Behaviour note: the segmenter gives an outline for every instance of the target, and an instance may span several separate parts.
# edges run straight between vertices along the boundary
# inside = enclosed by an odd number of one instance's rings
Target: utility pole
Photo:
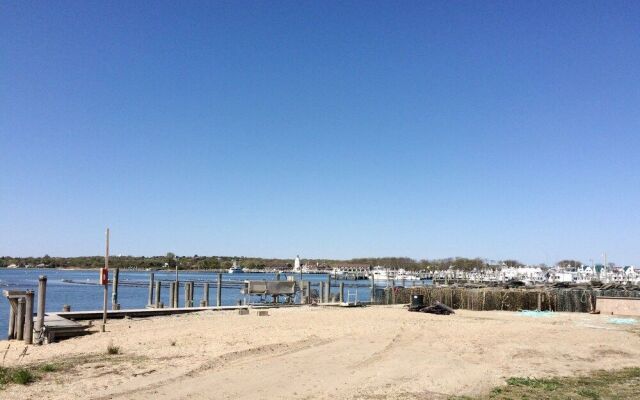
[[[110,232],[108,227],[106,233],[105,263],[105,265],[101,275],[101,279],[103,284],[104,291],[103,312],[103,319],[102,332],[105,332],[106,328],[107,318],[108,289],[108,279],[109,257],[109,242]]]

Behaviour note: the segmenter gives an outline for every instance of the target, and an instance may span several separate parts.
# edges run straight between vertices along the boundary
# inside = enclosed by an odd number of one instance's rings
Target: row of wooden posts
[[[162,282],[155,280],[154,273],[150,273],[148,287],[148,299],[147,303],[148,307],[159,308],[169,307],[174,308],[179,308],[179,281],[173,281],[169,282],[169,304],[165,305],[162,301]],[[326,281],[321,281],[317,283],[318,287],[318,302],[326,303],[336,300],[340,302],[345,302],[349,299],[345,295],[345,285],[343,281],[338,284],[339,290],[337,294],[332,297],[331,290],[332,279],[329,275]],[[196,306],[194,299],[194,281],[186,281],[184,284],[185,307],[192,307]],[[309,305],[312,301],[312,285],[315,285],[310,281],[301,281],[301,303]],[[207,307],[211,305],[209,296],[210,290],[210,282],[204,282],[202,298],[199,303],[199,307]],[[222,306],[222,274],[218,272],[216,283],[216,306]],[[370,288],[372,303],[374,298],[374,283],[372,279]],[[357,289],[354,297],[357,299]],[[114,291],[118,290],[114,285]],[[117,295],[112,297],[117,299]]]
[[[40,344],[44,324],[47,276],[39,276],[38,292],[37,301],[37,314],[35,328],[33,324],[34,304],[34,293],[32,290],[22,291],[3,291],[9,302],[8,339],[24,340],[25,344],[33,344],[34,340],[34,332],[39,335],[36,339],[36,343]]]
[[[150,273],[149,279],[148,296],[148,307],[160,308],[164,308],[165,304],[161,301],[162,281],[155,281],[154,273]],[[169,302],[168,307],[175,308],[179,308],[179,281],[171,281],[169,284]],[[194,281],[184,281],[185,307],[194,307]],[[203,296],[199,303],[200,307],[208,307],[210,303],[209,295],[210,289],[210,284],[206,281],[203,285]],[[216,306],[222,306],[222,274],[218,273],[217,279],[216,298]]]
[[[331,290],[332,284],[332,279],[329,275],[326,280],[318,282],[318,301],[321,303],[328,303],[336,300],[341,303],[348,302],[349,300],[345,294],[345,285],[343,281],[338,284],[339,289],[337,294],[332,296]],[[310,304],[312,301],[312,281],[301,281],[301,303],[306,304]],[[375,285],[373,280],[371,280],[371,284],[369,288],[370,292],[371,303],[374,303],[375,296],[374,298]],[[358,299],[357,287],[355,293],[353,293],[355,297],[354,299],[357,303]]]

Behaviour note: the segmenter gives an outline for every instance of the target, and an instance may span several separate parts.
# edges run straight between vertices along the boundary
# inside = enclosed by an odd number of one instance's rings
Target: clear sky
[[[0,7],[0,255],[95,255],[103,253],[105,227],[112,230],[112,253],[138,255],[178,254],[345,258],[375,256],[516,258],[522,261],[552,263],[564,257],[601,260],[603,251],[618,264],[640,263],[640,1],[383,2],[281,1],[124,2],[84,1],[41,2],[3,1]]]

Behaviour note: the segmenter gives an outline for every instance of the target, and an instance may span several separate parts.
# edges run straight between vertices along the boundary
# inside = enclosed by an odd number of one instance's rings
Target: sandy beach
[[[611,324],[608,316],[571,313],[558,313],[545,317],[530,317],[519,313],[458,311],[455,315],[443,316],[407,312],[402,306],[380,306],[361,308],[327,308],[313,307],[269,309],[269,316],[260,317],[255,310],[244,316],[232,311],[211,311],[177,316],[109,321],[107,333],[98,333],[49,345],[29,347],[22,357],[25,346],[20,342],[0,342],[5,367],[66,360],[75,366],[62,372],[48,374],[28,386],[10,385],[0,392],[0,399],[23,399],[257,399],[261,398],[298,399],[322,399],[445,398],[450,395],[481,394],[504,382],[506,377],[542,377],[585,373],[597,369],[614,369],[640,365],[640,332],[637,327]],[[106,355],[109,344],[119,347],[120,355]]]

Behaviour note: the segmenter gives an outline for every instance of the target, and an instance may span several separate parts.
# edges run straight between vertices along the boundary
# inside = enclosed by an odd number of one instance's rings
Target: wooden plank
[[[15,298],[25,297],[27,292],[26,290],[3,290],[2,292],[4,296],[8,298],[8,299]]]

